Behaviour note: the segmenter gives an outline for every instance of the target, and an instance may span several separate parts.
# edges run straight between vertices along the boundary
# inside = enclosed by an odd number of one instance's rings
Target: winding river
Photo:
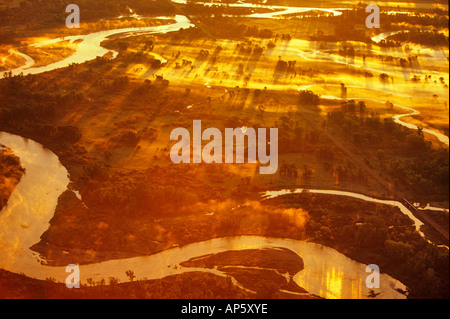
[[[104,278],[115,277],[122,281],[127,281],[125,270],[133,270],[137,279],[156,279],[197,269],[180,267],[180,263],[194,257],[231,250],[238,250],[256,248],[282,247],[292,250],[304,260],[305,268],[294,276],[294,280],[309,292],[325,298],[369,298],[369,290],[366,286],[366,265],[353,260],[331,248],[310,242],[287,239],[256,236],[235,236],[209,240],[167,250],[153,255],[115,260],[80,266],[82,283],[89,277],[97,281]],[[46,265],[45,260],[29,249],[32,245],[38,243],[42,234],[49,228],[49,223],[54,214],[59,196],[66,190],[70,180],[67,170],[63,167],[55,154],[38,143],[16,135],[0,132],[0,144],[6,145],[19,157],[26,172],[12,193],[7,204],[0,213],[0,268],[16,273],[22,273],[29,277],[39,279],[53,278],[60,282],[65,282],[67,274],[64,267],[53,267]],[[175,19],[175,23],[156,27],[119,29],[97,32],[86,35],[67,37],[63,40],[80,41],[77,51],[71,56],[63,60],[46,66],[33,68],[33,61],[24,56],[27,62],[23,67],[13,70],[13,74],[36,74],[68,66],[72,63],[81,63],[103,55],[109,51],[99,45],[109,36],[118,34],[145,33],[163,33],[186,28],[192,25],[186,17],[177,15]],[[399,202],[373,198],[359,194],[332,190],[309,190],[309,192],[351,197],[366,201],[395,206],[414,221],[417,231],[420,231],[421,222],[417,219]],[[396,289],[406,290],[405,285],[386,274],[381,274],[381,289],[374,289],[375,293],[379,293],[376,298],[407,298]],[[299,189],[266,192],[263,197],[270,198],[303,191]],[[54,39],[38,45],[44,45],[62,41],[62,39]],[[200,269],[200,270],[216,273],[212,270]]]
[[[197,270],[212,272],[212,270],[184,268],[179,266],[180,263],[194,257],[231,250],[238,250],[254,248],[271,248],[282,247],[294,251],[304,260],[305,268],[294,276],[294,280],[309,292],[326,298],[367,298],[370,290],[365,286],[366,265],[353,260],[333,249],[314,243],[289,239],[269,238],[258,236],[236,236],[209,240],[171,249],[149,256],[115,260],[80,266],[82,279],[91,278],[97,281],[111,277],[115,277],[122,281],[127,281],[125,272],[130,269],[134,271],[137,279],[157,279],[176,274]],[[53,267],[45,265],[45,261],[28,247],[40,241],[40,236],[48,229],[50,220],[53,217],[59,195],[66,190],[70,180],[67,171],[60,163],[56,155],[38,143],[13,134],[0,132],[0,143],[8,146],[20,157],[26,173],[11,195],[7,205],[0,213],[0,257],[0,268],[17,273],[22,273],[32,278],[40,279],[53,278],[60,282],[64,282],[67,275],[64,267]],[[381,274],[381,289],[374,289],[379,298],[406,298],[395,289],[407,290],[405,285],[386,274]],[[365,200],[384,203],[386,202],[355,194],[345,192],[310,190],[314,192],[320,192],[343,196],[351,196]],[[287,191],[268,192],[264,195],[269,198],[284,195]]]
[[[180,263],[194,257],[231,250],[277,247],[288,248],[296,253],[304,260],[305,268],[294,276],[294,280],[309,292],[326,298],[369,298],[369,289],[365,286],[366,266],[345,256],[334,249],[310,242],[277,238],[269,238],[258,236],[234,236],[204,241],[164,251],[154,255],[109,261],[81,266],[80,270],[83,278],[91,278],[97,281],[111,277],[115,277],[122,281],[126,281],[125,271],[134,270],[137,279],[157,279],[184,272],[192,271],[195,269],[179,267]],[[0,236],[0,268],[38,279],[54,278],[59,282],[64,282],[67,275],[64,267],[53,267],[45,265],[45,260],[28,248],[40,241],[40,236],[48,229],[50,221],[54,214],[58,198],[70,182],[67,170],[61,165],[56,155],[38,143],[16,135],[0,132],[0,143],[8,146],[21,160],[26,172],[12,194],[7,204],[0,213],[0,227],[3,231]],[[308,190],[313,193],[328,194],[351,197],[372,202],[395,206],[415,221],[416,229],[420,232],[421,223],[399,202],[377,199],[355,193],[331,190]],[[382,285],[380,289],[375,289],[378,298],[406,298],[395,289],[407,290],[405,285],[386,274],[382,274],[381,279]],[[302,191],[302,189],[292,190],[270,191],[263,194],[266,199]],[[199,269],[210,272],[211,270]]]
[[[12,70],[12,75],[17,75],[21,73],[24,75],[33,74],[37,74],[57,69],[66,67],[73,63],[83,63],[94,59],[98,56],[102,56],[112,51],[101,46],[101,43],[109,37],[120,34],[124,35],[129,34],[147,34],[166,33],[180,30],[182,28],[187,28],[194,26],[186,16],[178,15],[174,17],[175,22],[165,25],[145,27],[128,28],[109,30],[96,32],[85,35],[69,36],[64,38],[60,38],[43,41],[33,45],[38,47],[52,44],[63,41],[79,42],[76,51],[70,56],[60,61],[41,67],[31,67],[34,63],[31,58],[23,54],[19,54],[28,60],[26,65]],[[117,52],[113,52],[113,57],[117,57]]]

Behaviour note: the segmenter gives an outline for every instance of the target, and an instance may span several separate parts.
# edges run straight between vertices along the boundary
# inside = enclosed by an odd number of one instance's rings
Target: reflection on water
[[[340,298],[341,296],[342,287],[343,281],[343,275],[344,275],[341,269],[332,268],[332,269],[327,271],[325,276],[327,284],[326,298]]]

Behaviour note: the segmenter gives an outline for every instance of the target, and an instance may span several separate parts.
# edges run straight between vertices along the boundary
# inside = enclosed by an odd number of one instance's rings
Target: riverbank
[[[0,212],[4,206],[7,205],[8,200],[15,187],[20,181],[25,171],[22,167],[19,158],[12,153],[10,149],[0,144]]]
[[[64,283],[56,283],[50,278],[47,280],[37,280],[29,278],[23,275],[11,273],[0,269],[0,298],[5,299],[204,299],[208,298],[227,299],[250,299],[254,297],[253,294],[233,285],[230,278],[221,277],[210,273],[194,272],[171,276],[158,280],[136,281],[132,282],[120,283],[111,278],[102,282],[96,282],[91,285],[83,284],[80,289],[68,289]]]

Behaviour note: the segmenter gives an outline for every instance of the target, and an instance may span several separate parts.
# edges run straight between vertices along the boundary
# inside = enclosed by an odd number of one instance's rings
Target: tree
[[[265,111],[265,107],[263,105],[259,105],[258,108],[260,112],[260,118],[262,119],[264,111]]]
[[[385,243],[385,247],[386,255],[395,261],[405,261],[412,253],[414,249],[411,245],[391,240],[386,240]]]
[[[359,110],[360,114],[364,114],[366,110],[366,105],[364,101],[359,101],[358,106],[359,104]]]
[[[119,281],[117,278],[113,277],[109,277],[108,281],[109,285],[114,286],[112,285],[116,285],[120,282]]]
[[[273,299],[277,297],[279,289],[277,285],[271,281],[269,281],[264,279],[260,281],[255,285],[256,298],[259,299]]]
[[[127,270],[126,273],[127,277],[129,278],[130,282],[134,282],[133,281],[136,277],[134,274],[134,272],[130,270]]]
[[[94,286],[95,284],[94,280],[91,278],[87,278],[86,281],[89,286]]]
[[[304,91],[303,90],[299,92],[299,104],[302,105],[310,105],[317,106],[319,103],[319,96],[315,94],[311,91],[310,90]]]
[[[161,67],[162,66],[162,62],[160,60],[156,59],[152,62],[152,64],[151,65],[153,69],[157,69]]]
[[[126,42],[120,41],[122,42],[118,42],[118,44],[117,44],[120,51],[126,51],[128,47],[128,43]]]

